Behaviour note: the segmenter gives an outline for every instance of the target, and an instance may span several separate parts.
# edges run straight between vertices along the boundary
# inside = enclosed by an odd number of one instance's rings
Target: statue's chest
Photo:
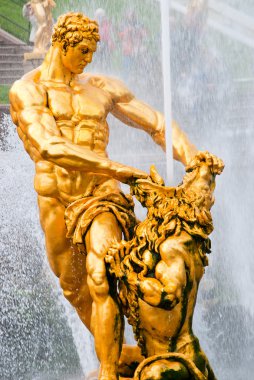
[[[68,86],[55,88],[50,88],[47,90],[48,96],[48,105],[52,112],[55,119],[58,120],[71,120],[76,123],[78,123],[82,120],[86,119],[101,120],[105,119],[111,106],[111,100],[107,94],[101,89],[88,85],[77,87],[74,89]]]

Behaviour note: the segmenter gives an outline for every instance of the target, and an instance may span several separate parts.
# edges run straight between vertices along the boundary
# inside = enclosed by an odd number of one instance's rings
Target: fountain
[[[201,61],[193,63],[191,76],[182,63],[183,55],[179,41],[184,45],[185,53],[193,57],[188,47],[188,41],[182,39],[188,34],[182,23],[183,17],[174,3],[171,15],[172,69],[173,114],[199,148],[209,150],[225,160],[226,168],[215,193],[217,202],[213,211],[215,222],[215,232],[212,238],[212,251],[211,262],[201,287],[194,322],[194,327],[217,375],[219,380],[240,380],[251,378],[253,373],[253,337],[252,328],[254,311],[252,301],[254,286],[252,272],[254,265],[249,237],[253,228],[251,192],[253,181],[250,174],[253,155],[252,136],[252,106],[253,82],[251,71],[252,49],[213,30],[209,36],[202,34],[202,45],[208,36],[213,48],[198,56]],[[4,379],[60,379],[82,378],[82,372],[88,372],[97,366],[91,347],[91,340],[59,292],[45,260],[43,241],[38,222],[35,195],[32,190],[33,166],[23,154],[8,115],[2,121],[1,130],[8,131],[1,149],[1,170],[3,178],[3,190],[1,213],[1,272],[1,286],[0,333],[1,350],[0,377]],[[139,19],[154,37],[146,50],[149,58],[142,61],[143,51],[136,58],[137,62],[142,62],[127,80],[134,93],[157,108],[162,109],[162,83],[159,71],[160,59],[152,48],[159,43],[155,19],[159,17],[159,5],[154,1],[147,1],[136,10]],[[164,177],[166,172],[165,160],[162,153],[139,131],[129,129],[110,118],[111,138],[109,153],[111,158],[146,170],[154,163]],[[83,10],[92,17],[97,5],[72,0],[71,8]],[[117,76],[124,77],[118,51],[113,58],[112,67]],[[100,4],[105,8],[109,17],[114,15],[112,3],[105,1]],[[178,164],[174,164],[175,183],[181,178],[182,172]],[[99,70],[100,63],[95,57],[93,71]],[[237,72],[234,67],[233,57],[239,63]],[[186,10],[187,1],[181,1],[180,5]],[[147,18],[150,11],[153,23],[149,24]],[[141,78],[145,64],[147,73]],[[137,210],[139,217],[143,217],[142,210]],[[250,61],[241,61],[241,55]],[[68,11],[64,6],[59,12]],[[24,230],[30,233],[24,236]],[[209,26],[213,20],[208,19]]]

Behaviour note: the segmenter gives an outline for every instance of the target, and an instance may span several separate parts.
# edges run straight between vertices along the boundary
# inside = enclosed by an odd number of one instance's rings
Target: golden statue
[[[34,47],[33,52],[29,53],[25,53],[24,58],[26,60],[31,59],[40,58],[44,57],[47,51],[49,45],[52,32],[53,28],[53,23],[52,10],[56,5],[55,0],[30,0],[29,4],[36,23],[36,32],[34,38]]]
[[[136,220],[133,211],[133,202],[131,197],[122,193],[118,181],[133,185],[137,179],[147,179],[150,175],[137,169],[109,160],[106,151],[109,133],[106,117],[110,113],[128,125],[145,131],[165,150],[165,141],[164,137],[165,125],[163,116],[144,103],[136,99],[132,93],[118,80],[99,75],[83,73],[84,68],[91,62],[99,37],[98,24],[80,13],[69,13],[59,17],[52,36],[52,44],[41,66],[25,75],[12,86],[10,93],[11,115],[26,150],[35,164],[36,171],[34,184],[38,197],[41,224],[45,235],[47,255],[51,268],[58,278],[64,295],[75,308],[81,320],[94,336],[96,352],[100,362],[99,380],[118,380],[118,363],[122,347],[123,333],[123,318],[114,280],[109,285],[104,258],[113,243],[122,241],[122,232],[126,240],[131,239]],[[177,125],[173,123],[173,146],[174,158],[186,165],[197,151]],[[121,363],[129,347],[123,347]],[[137,349],[135,356],[141,356]]]

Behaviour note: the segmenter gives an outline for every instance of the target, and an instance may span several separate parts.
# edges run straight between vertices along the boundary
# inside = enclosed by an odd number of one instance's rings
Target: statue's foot
[[[119,380],[119,376],[116,373],[115,367],[114,369],[108,368],[105,369],[101,368],[99,373],[98,380]]]
[[[140,362],[141,362],[145,359],[144,358],[141,354],[141,349],[137,346],[132,346],[124,344],[122,350],[121,356],[119,362],[119,368],[118,366],[119,374],[124,378],[132,378],[136,369]]]
[[[114,374],[103,374],[99,376],[98,380],[117,380],[120,378]]]
[[[85,377],[85,380],[118,380],[118,377],[114,374],[112,375],[105,371],[104,373],[99,374],[99,370],[91,372]],[[124,378],[124,380],[129,380],[125,378]]]

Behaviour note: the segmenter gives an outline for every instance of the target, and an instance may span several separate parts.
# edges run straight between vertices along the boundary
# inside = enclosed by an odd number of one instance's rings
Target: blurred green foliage
[[[0,27],[9,33],[20,39],[24,41],[28,41],[29,33],[29,22],[23,17],[22,12],[23,5],[28,1],[25,0],[0,0]]]
[[[10,85],[0,85],[0,104],[8,104],[9,102],[9,95]]]

